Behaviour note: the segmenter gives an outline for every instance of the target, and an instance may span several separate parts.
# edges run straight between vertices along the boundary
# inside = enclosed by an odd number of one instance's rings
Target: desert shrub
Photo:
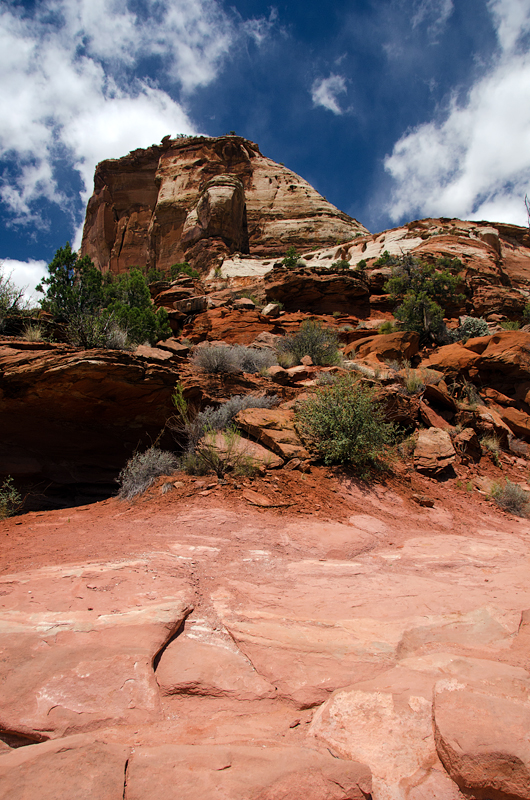
[[[228,429],[219,433],[211,431],[206,433],[204,437],[200,440],[193,452],[184,453],[181,463],[182,469],[189,474],[204,475],[214,473],[221,479],[228,473],[238,476],[252,476],[259,470],[259,463],[250,454],[245,451],[245,446],[241,437],[235,429]]]
[[[173,281],[181,275],[186,275],[192,278],[200,278],[200,273],[186,262],[173,264],[170,268],[170,276]]]
[[[355,268],[355,269],[363,274],[366,269],[367,265],[367,261],[365,259],[361,259],[357,264]]]
[[[129,339],[136,344],[148,341],[153,344],[160,339],[168,337],[171,333],[167,311],[163,308],[156,310],[153,306],[146,278],[139,269],[133,268],[128,273],[115,277],[110,274],[103,276],[87,256],[79,258],[68,242],[65,247],[59,249],[48,266],[48,275],[36,289],[45,295],[40,304],[42,308],[67,324],[68,335],[72,343],[85,347],[106,347],[106,334],[112,319],[127,332]]]
[[[322,386],[328,386],[335,383],[338,378],[336,374],[328,372],[320,372],[317,378],[317,385]]]
[[[459,273],[463,268],[463,263],[459,258],[441,257],[436,260],[436,266],[442,269],[446,269],[453,273]]]
[[[530,323],[530,303],[526,304],[523,310],[522,318],[523,324],[527,324]]]
[[[108,349],[123,350],[130,350],[134,348],[130,341],[126,330],[120,327],[117,323],[113,321],[106,332],[106,340],[105,345]]]
[[[489,334],[489,328],[485,319],[468,316],[461,316],[459,327],[451,331],[448,331],[448,335],[451,342],[466,341],[471,338],[486,336]]]
[[[201,370],[209,374],[217,374],[241,371],[254,374],[263,370],[277,363],[275,354],[272,350],[252,348],[240,345],[225,346],[221,345],[198,348],[192,359],[192,363]]]
[[[405,366],[402,375],[403,384],[408,395],[413,395],[422,392],[425,387],[424,379],[420,371],[413,369],[409,366]]]
[[[460,301],[464,298],[456,293],[459,279],[447,270],[436,270],[434,266],[422,262],[410,256],[404,256],[399,259],[394,259],[392,276],[386,283],[384,288],[398,304],[393,314],[400,322],[403,329],[418,332],[423,343],[430,341],[441,343],[447,336],[443,316],[447,303],[451,301]]]
[[[520,485],[507,480],[504,486],[495,483],[491,492],[491,496],[498,506],[509,513],[522,517],[527,517],[530,512],[530,496],[528,492],[522,489]]]
[[[0,486],[0,519],[5,519],[10,516],[12,516],[18,511],[22,504],[22,500],[21,496],[14,486],[12,477],[10,476],[5,478]]]
[[[298,266],[301,262],[301,257],[294,246],[289,246],[286,252],[286,254],[281,263],[285,266],[291,268]]]
[[[3,265],[0,261],[0,332],[4,327],[7,319],[10,314],[18,312],[21,310],[24,291],[18,288],[13,282],[10,276],[4,274]]]
[[[485,435],[480,440],[481,447],[490,457],[497,466],[500,466],[500,456],[501,450],[500,441],[498,437],[494,435]]]
[[[191,360],[192,364],[202,371],[211,374],[218,374],[234,372],[239,369],[234,356],[234,351],[232,347],[219,345],[221,346],[207,346],[198,348],[193,356]]]
[[[386,249],[382,254],[374,263],[374,267],[385,266],[389,266],[394,265],[399,263],[398,257],[390,255],[390,254]]]
[[[276,355],[273,350],[255,348],[239,345],[233,345],[234,357],[239,369],[244,372],[253,374],[258,373],[277,363]]]
[[[350,268],[350,263],[348,260],[344,259],[339,259],[331,264],[331,268],[339,269],[341,270],[345,270]]]
[[[218,407],[206,406],[203,410],[198,412],[189,406],[183,395],[182,387],[177,383],[172,399],[176,410],[176,415],[168,421],[168,426],[177,437],[185,440],[184,446],[187,453],[194,452],[200,440],[205,434],[234,428],[233,421],[239,411],[249,408],[270,408],[277,404],[278,400],[276,395],[265,397],[251,394],[247,395],[235,395]]]
[[[44,330],[42,326],[37,323],[29,323],[24,327],[23,334],[24,339],[30,342],[38,342],[43,341],[44,337]]]
[[[135,454],[127,463],[120,473],[118,479],[120,486],[119,494],[120,498],[130,500],[135,496],[144,492],[148,489],[157,477],[170,474],[178,468],[178,458],[172,453],[153,446],[144,452]]]
[[[306,320],[302,324],[298,332],[285,337],[277,345],[278,358],[279,362],[283,354],[289,354],[298,364],[303,356],[309,355],[315,365],[330,366],[339,363],[340,359],[338,348],[338,336],[336,332],[323,326],[321,322],[312,320]]]
[[[519,330],[521,326],[520,322],[516,320],[506,320],[502,322],[501,321],[500,325],[503,330]]]
[[[389,320],[385,320],[379,328],[378,331],[379,334],[387,335],[395,332],[396,329],[394,324]]]
[[[385,421],[383,408],[375,399],[375,391],[352,376],[344,376],[329,386],[316,389],[313,397],[299,404],[296,414],[297,427],[309,446],[321,456],[326,464],[343,464],[353,466],[361,477],[366,477],[372,469],[383,468],[389,446],[395,441],[395,426]]]

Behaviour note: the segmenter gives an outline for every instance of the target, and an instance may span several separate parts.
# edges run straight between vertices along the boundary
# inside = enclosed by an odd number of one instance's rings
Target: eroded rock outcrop
[[[329,246],[339,240],[345,241],[367,231],[362,225],[330,204],[304,180],[288,169],[263,156],[256,144],[237,136],[225,136],[220,138],[192,137],[164,141],[145,150],[136,150],[123,158],[101,162],[96,169],[93,195],[88,205],[81,252],[91,257],[97,267],[119,273],[135,265],[168,269],[172,264],[188,260],[199,267],[220,263],[233,252],[250,253],[265,257],[283,253],[289,245],[304,248]]]

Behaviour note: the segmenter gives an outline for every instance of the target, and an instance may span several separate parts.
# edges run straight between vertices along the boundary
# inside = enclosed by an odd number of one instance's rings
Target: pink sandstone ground
[[[0,523],[3,555],[0,582],[1,677],[0,722],[4,743],[0,758],[0,796],[17,800],[29,798],[112,800],[186,799],[307,799],[442,800],[530,797],[529,553],[530,522],[501,512],[472,486],[480,467],[458,465],[456,478],[439,483],[403,466],[385,482],[371,488],[314,466],[310,474],[283,471],[237,484],[177,475],[161,480],[134,503],[113,499],[67,510],[29,513]],[[527,477],[523,460],[503,455],[502,474],[520,482]],[[479,473],[494,477],[502,472],[483,458]],[[417,504],[427,496],[434,507]]]

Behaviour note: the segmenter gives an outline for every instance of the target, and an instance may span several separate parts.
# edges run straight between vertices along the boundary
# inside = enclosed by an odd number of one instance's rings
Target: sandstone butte
[[[374,236],[331,206],[298,177],[260,155],[256,146],[237,137],[169,141],[98,166],[82,247],[101,268],[119,272],[135,265],[163,268],[186,257],[202,276],[152,284],[152,299],[169,310],[175,336],[137,351],[80,350],[65,343],[32,342],[15,335],[0,338],[1,471],[28,491],[25,512],[0,522],[2,557],[0,575],[0,798],[23,800],[359,800],[530,800],[530,521],[502,511],[489,497],[494,482],[510,481],[529,491],[530,331],[502,329],[500,322],[520,318],[530,289],[530,238],[526,229],[492,223],[428,218]],[[130,501],[118,499],[112,482],[133,451],[155,441],[171,413],[175,382],[197,408],[221,403],[236,394],[278,395],[276,408],[240,411],[241,448],[262,464],[255,478],[191,477],[181,472],[158,478],[147,492]],[[374,384],[387,416],[413,432],[388,474],[369,484],[318,462],[298,435],[292,411],[297,400],[353,364]],[[390,270],[373,264],[383,252],[461,259],[462,303],[450,312],[452,327],[463,313],[487,318],[489,335],[435,348],[422,349],[416,333],[377,333],[393,309],[383,288]],[[207,375],[193,366],[193,353],[218,341],[269,348],[309,317],[337,330],[345,366],[317,368],[308,359],[293,368],[271,367],[267,374]],[[275,262],[291,242],[302,252],[305,265],[288,270]],[[330,268],[337,259],[367,262],[365,273]],[[498,455],[490,454],[483,437],[495,435],[502,445]],[[419,378],[419,389],[403,390],[410,378]],[[176,447],[167,434],[161,445]]]

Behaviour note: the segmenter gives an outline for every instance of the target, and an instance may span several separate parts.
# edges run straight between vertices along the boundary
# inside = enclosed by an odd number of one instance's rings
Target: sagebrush
[[[505,485],[494,484],[491,492],[491,496],[499,507],[508,512],[521,517],[527,517],[530,512],[530,496],[528,492],[523,490],[521,486],[506,479]]]
[[[0,519],[4,519],[15,514],[20,508],[22,504],[22,499],[20,494],[14,486],[12,477],[9,476],[5,478],[0,486]]]
[[[338,349],[338,336],[337,332],[324,326],[320,321],[306,320],[302,324],[298,332],[287,336],[280,340],[277,346],[278,358],[280,362],[286,356],[296,363],[300,363],[302,357],[307,355],[311,357],[313,364],[323,366],[331,366],[340,363],[340,355]]]
[[[193,365],[202,371],[211,374],[220,374],[240,371],[253,374],[257,373],[277,363],[276,357],[273,351],[266,349],[260,349],[239,345],[226,346],[222,345],[217,346],[204,346],[197,349],[191,360]]]
[[[127,463],[120,473],[118,479],[120,486],[119,494],[120,498],[129,500],[147,490],[157,477],[173,473],[178,467],[178,458],[174,453],[162,450],[154,446],[141,453],[136,453]]]

